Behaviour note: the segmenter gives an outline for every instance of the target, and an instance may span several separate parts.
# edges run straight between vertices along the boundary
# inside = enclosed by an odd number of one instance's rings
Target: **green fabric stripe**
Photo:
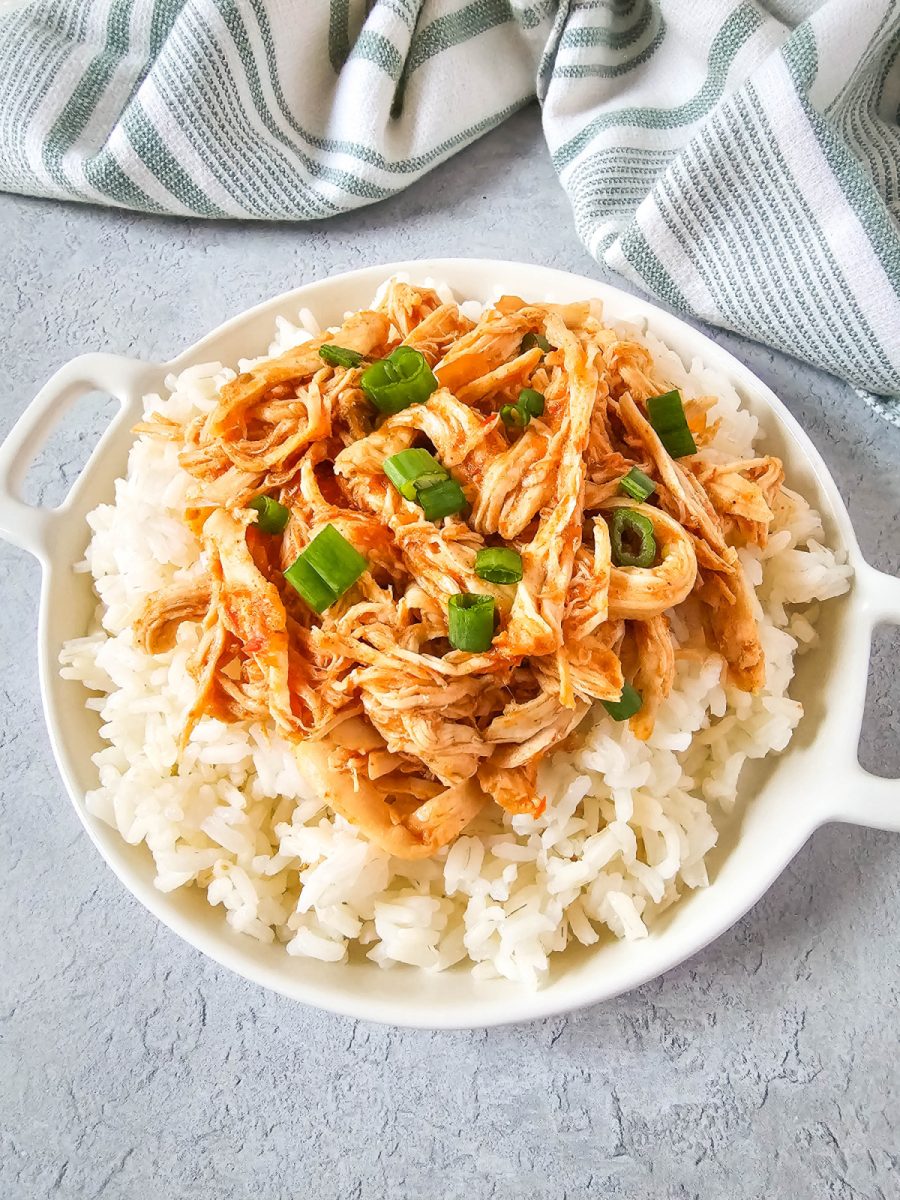
[[[333,69],[337,73],[341,70],[350,53],[349,20],[349,8],[350,0],[330,0],[328,39],[329,59]]]
[[[413,5],[412,0],[381,0],[382,6],[397,16],[401,18],[410,32],[414,29],[418,16],[418,9]]]
[[[151,24],[149,44],[149,56],[152,64],[160,52],[183,6],[184,0],[154,0],[153,14]]]
[[[312,177],[333,185],[350,195],[356,196],[366,201],[383,199],[392,194],[395,189],[380,187],[349,172],[330,167],[327,163],[318,162],[294,148]],[[327,216],[339,210],[335,203],[318,193],[309,203],[307,214],[314,217]],[[252,193],[248,196],[245,184],[239,194],[241,203],[250,209],[257,209],[257,215],[282,215],[279,206],[262,210],[259,200]],[[241,52],[245,71],[249,72],[252,62],[252,57],[246,36],[241,36],[236,23],[232,31],[237,49]],[[239,128],[244,115],[232,108],[226,123],[229,129]],[[510,110],[505,110],[501,113],[493,115],[481,123],[486,129],[503,120]],[[229,6],[227,17],[232,23],[240,21],[240,15],[236,6]],[[462,144],[471,137],[471,130],[454,138],[451,143]],[[268,114],[262,97],[258,96],[261,112]],[[212,170],[213,164],[205,156],[206,166]],[[277,127],[273,124],[269,130],[278,134]],[[248,83],[253,93],[252,80],[248,78]]]
[[[392,81],[397,82],[403,69],[404,59],[398,48],[384,36],[363,30],[357,38],[349,55],[349,59],[359,59],[369,61],[382,70]]]
[[[747,249],[753,259],[755,242],[763,239],[763,230],[756,231],[756,236],[748,239],[744,231],[738,241],[730,234],[734,218],[726,211],[718,221],[713,214],[718,212],[705,187],[707,182],[712,183],[713,167],[702,161],[694,162],[698,149],[707,145],[701,133],[693,146],[672,164],[671,174],[662,178],[654,194],[659,215],[680,247],[681,254],[717,304],[721,320],[731,325],[737,313],[748,318],[748,333],[755,336],[754,318],[770,311],[775,319],[784,322],[783,314],[779,314],[777,299],[767,292],[767,281],[757,282],[757,269],[748,267],[745,261]],[[700,193],[695,197],[684,190],[699,181]],[[690,207],[684,206],[683,197],[691,195]]]
[[[128,176],[112,152],[105,147],[92,158],[86,158],[83,167],[85,177],[95,190],[107,196],[118,205],[153,213],[166,213],[167,209],[144,192],[137,183]],[[148,32],[148,54],[143,67],[133,82],[132,95],[139,90],[182,7],[182,0],[155,0]],[[126,52],[132,50],[127,23],[124,29]],[[123,129],[131,101],[129,96],[121,117]],[[132,5],[126,4],[126,15]]]
[[[86,40],[88,23],[95,0],[73,0],[72,3],[60,2],[29,6],[28,17],[44,27],[52,30],[62,39],[68,42],[82,42]]]
[[[414,34],[408,56],[398,79],[398,85],[390,112],[391,118],[396,119],[401,115],[406,90],[412,75],[432,57],[465,41],[473,40],[483,33],[513,19],[507,0],[475,0],[457,12],[445,14]]]
[[[543,105],[545,101],[560,43],[567,26],[568,10],[568,4],[562,2],[559,6],[548,37],[538,64],[536,87],[537,98]]]
[[[229,6],[227,17],[230,31],[243,66],[258,115],[269,132],[286,146],[294,158],[299,159],[311,179],[327,182],[347,193],[370,201],[384,198],[392,193],[390,189],[381,188],[351,172],[338,170],[305,154],[283,133],[269,111],[262,90],[257,67],[250,46],[250,42],[239,11],[236,6]],[[303,184],[304,200],[312,217],[325,217],[341,211],[341,207]]]
[[[636,21],[623,30],[617,30],[602,26],[588,26],[567,28],[562,37],[559,48],[564,51],[591,48],[600,46],[615,50],[622,50],[636,42],[646,31],[654,18],[655,8],[651,0],[645,0]]]
[[[814,281],[810,275],[796,277],[786,261],[774,257],[763,264],[753,262],[754,243],[768,253],[767,233],[759,222],[766,209],[762,196],[754,206],[749,202],[756,186],[780,185],[790,177],[782,163],[766,163],[767,154],[780,157],[773,131],[766,125],[757,130],[751,110],[738,106],[725,131],[717,118],[713,123],[719,127],[697,140],[707,146],[732,145],[728,133],[738,132],[738,143],[725,164],[720,157],[680,179],[678,174],[687,167],[688,153],[673,163],[674,176],[663,179],[656,193],[658,212],[719,307],[719,320],[758,339],[774,343],[801,358],[812,358],[828,368],[867,372],[865,358],[855,352],[854,335],[861,347],[864,340],[874,339],[843,279],[815,222],[807,212],[804,235],[809,253],[820,260]],[[730,238],[728,209],[722,209],[722,196],[711,197],[707,189],[730,167],[740,172],[749,163],[743,186],[726,188],[726,197],[748,200],[748,218],[757,235]],[[832,319],[819,327],[820,310],[808,306],[805,298],[817,296],[831,304]],[[780,200],[770,193],[768,203],[784,217],[791,200],[790,189],[783,187]],[[790,305],[799,297],[804,315],[776,319],[785,299]],[[761,157],[758,166],[749,144],[741,146],[740,139],[746,131],[752,137],[753,147]],[[688,195],[696,199],[689,212],[681,200]],[[736,269],[744,259],[750,263],[742,276]],[[857,332],[845,338],[842,330],[857,325]],[[831,280],[840,280],[842,296],[836,294]],[[812,338],[819,342],[819,356],[812,351]],[[890,365],[883,361],[882,365],[890,379]],[[692,221],[697,228],[698,237],[691,235]],[[835,330],[841,350],[836,355]],[[795,217],[789,227],[797,228]]]
[[[203,217],[224,217],[228,215],[211,200],[197,185],[183,168],[159,134],[139,103],[132,103],[123,117],[123,124],[130,143],[143,164],[177,200],[182,205]]]
[[[673,128],[693,123],[707,114],[723,93],[729,70],[736,54],[750,37],[762,27],[762,18],[756,9],[743,4],[726,19],[711,45],[708,57],[709,72],[702,86],[691,100],[670,109],[633,107],[602,114],[591,121],[576,135],[554,153],[553,160],[557,171],[562,171],[578,156],[600,131],[614,127],[635,126],[645,128]]]
[[[781,48],[781,52],[798,92],[806,91],[815,80],[818,69],[818,57],[814,33],[808,21],[794,31]]]
[[[541,23],[554,15],[558,8],[557,0],[542,0],[542,3],[529,7],[525,7],[517,9],[515,16],[525,30],[531,31],[539,27]]]
[[[161,214],[167,213],[166,209],[144,193],[142,189],[124,173],[115,158],[107,151],[84,164],[85,177],[96,190],[110,197],[116,204],[146,212]]]
[[[700,227],[701,213],[708,218],[708,207],[701,208],[700,197],[687,209],[682,201],[686,181],[680,176],[687,168],[686,155],[673,163],[672,176],[663,176],[654,194],[657,211],[674,239],[678,242],[684,265],[683,275],[688,273],[688,267],[703,283],[716,304],[723,323],[731,324],[733,312],[738,310],[735,298],[745,292],[743,283],[744,271],[738,271],[740,258],[735,259],[735,244],[728,245],[728,230],[712,220],[704,220]],[[751,294],[745,297],[739,311],[749,314],[748,333],[754,337],[753,316],[767,310],[762,297],[753,300],[752,286],[755,281],[751,278]]]
[[[416,33],[411,44],[407,67],[408,76],[433,56],[512,20],[512,13],[507,0],[474,0],[464,8],[438,18]]]
[[[663,43],[666,33],[665,22],[660,18],[660,26],[650,43],[640,53],[617,64],[577,64],[569,66],[561,66],[554,69],[553,78],[582,79],[594,77],[613,78],[626,74],[649,60]]]
[[[872,177],[886,205],[896,218],[900,213],[893,211],[900,196],[900,132],[873,115],[877,102],[878,79],[871,78],[866,89],[846,98],[840,113],[833,113],[835,128]]]

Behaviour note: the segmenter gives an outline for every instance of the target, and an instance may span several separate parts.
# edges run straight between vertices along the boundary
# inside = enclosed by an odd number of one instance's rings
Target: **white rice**
[[[767,549],[740,551],[749,579],[757,586],[758,616],[768,667],[767,689],[753,697],[724,684],[718,656],[678,659],[676,686],[646,744],[599,709],[589,720],[579,750],[554,754],[541,770],[548,803],[541,818],[510,817],[493,808],[431,860],[411,862],[391,858],[330,812],[302,775],[289,746],[259,722],[230,725],[203,718],[176,767],[176,745],[194,686],[185,668],[198,634],[189,624],[180,627],[173,650],[150,657],[135,647],[130,628],[146,597],[170,582],[200,573],[198,542],[180,519],[190,478],[177,464],[177,447],[142,435],[131,449],[126,479],[115,482],[115,505],[101,505],[88,518],[93,533],[82,569],[91,571],[99,602],[92,631],[64,646],[62,674],[97,694],[86,702],[100,714],[105,747],[94,756],[100,786],[86,797],[88,808],[133,844],[147,843],[161,891],[199,886],[233,928],[266,942],[279,941],[291,955],[341,962],[354,945],[383,968],[405,962],[434,972],[466,959],[478,977],[502,977],[538,985],[551,955],[572,941],[592,945],[606,929],[619,938],[644,938],[656,916],[686,890],[707,885],[705,857],[716,842],[715,812],[732,808],[743,763],[784,749],[803,713],[788,695],[795,655],[814,643],[819,602],[848,590],[850,569],[826,544],[819,516],[799,497],[781,512]],[[628,336],[644,338],[666,377],[688,397],[715,394],[720,428],[707,458],[751,457],[759,427],[726,380],[695,361],[687,367],[658,340],[629,327]],[[234,372],[213,363],[195,366],[167,380],[168,397],[147,396],[145,409],[181,419],[214,406],[218,389]],[[313,315],[304,309],[295,326],[279,317],[272,355],[319,332]]]

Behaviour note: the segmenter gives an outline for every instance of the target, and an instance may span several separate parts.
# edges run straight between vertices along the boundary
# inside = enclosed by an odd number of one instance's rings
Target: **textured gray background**
[[[41,716],[33,645],[39,570],[24,554],[1,547],[0,676],[4,704],[0,740],[2,910],[0,1197],[124,1200],[320,1200],[667,1198],[671,1199],[900,1197],[900,938],[900,837],[847,827],[825,827],[747,919],[692,961],[631,995],[567,1018],[489,1032],[437,1034],[391,1031],[308,1010],[232,977],[161,928],[123,889],[87,842],[57,778]],[[399,258],[441,255],[518,257],[607,278],[580,247],[542,145],[536,112],[528,110],[402,196],[353,216],[303,228],[179,222],[0,196],[0,434],[50,373],[72,355],[92,348],[164,358],[259,299],[332,272]],[[850,504],[865,554],[881,569],[900,570],[900,433],[875,418],[846,385],[734,336],[717,335],[779,393],[809,430]],[[900,775],[898,640],[885,635],[879,643],[861,758],[872,770]],[[83,412],[38,467],[32,492],[58,498],[102,422]]]

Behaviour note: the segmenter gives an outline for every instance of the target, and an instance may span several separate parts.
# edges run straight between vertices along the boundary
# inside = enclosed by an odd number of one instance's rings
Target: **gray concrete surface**
[[[0,683],[4,694],[0,749],[2,911],[0,1196],[5,1200],[339,1200],[581,1200],[588,1197],[821,1200],[900,1197],[900,938],[900,838],[856,828],[824,827],[747,919],[694,960],[627,997],[566,1018],[496,1031],[432,1035],[367,1026],[300,1007],[229,975],[157,925],[106,869],[83,833],[58,781],[41,716],[33,646],[38,569],[24,554],[1,548]],[[162,358],[259,299],[330,272],[403,257],[452,254],[518,257],[606,277],[581,249],[542,146],[536,113],[528,110],[404,195],[354,216],[307,228],[178,222],[0,196],[0,433],[54,368],[77,352],[98,348]],[[877,420],[842,383],[731,335],[718,335],[780,394],[810,431],[849,502],[866,555],[883,570],[900,570],[900,432]],[[898,639],[880,639],[861,756],[873,770],[900,775]],[[84,412],[38,468],[35,494],[62,488],[101,422]]]

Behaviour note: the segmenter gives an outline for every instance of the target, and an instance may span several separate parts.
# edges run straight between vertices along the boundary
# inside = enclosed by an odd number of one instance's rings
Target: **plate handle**
[[[873,631],[880,622],[900,625],[900,579],[879,571],[862,561],[856,568],[854,585],[861,597],[858,614],[866,629],[865,652],[859,655],[843,685],[848,693],[847,711],[859,714],[856,724],[840,742],[846,749],[835,764],[837,771],[832,783],[841,793],[836,810],[829,813],[830,819],[892,831],[900,832],[900,780],[876,776],[862,767],[858,760],[858,744],[863,722]]]
[[[103,441],[124,425],[132,424],[139,420],[142,411],[141,396],[159,388],[164,369],[157,365],[111,354],[95,353],[77,357],[58,370],[28,405],[0,447],[0,536],[46,562],[55,531],[67,511],[69,496],[56,508],[42,508],[27,504],[21,498],[20,489],[29,467],[62,416],[79,396],[94,390],[106,392],[119,400],[120,408],[103,435]]]

